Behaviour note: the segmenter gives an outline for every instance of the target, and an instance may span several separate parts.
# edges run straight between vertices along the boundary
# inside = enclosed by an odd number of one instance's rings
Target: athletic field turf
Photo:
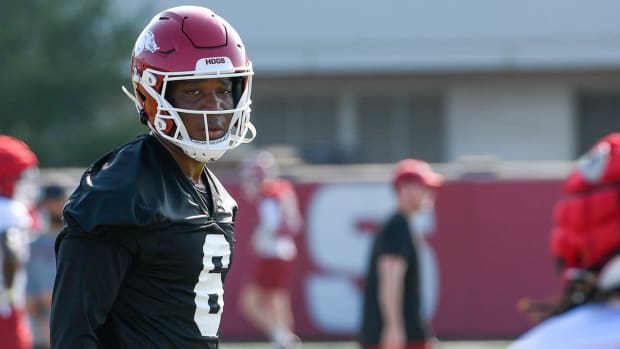
[[[510,342],[506,341],[442,341],[435,349],[505,349]],[[355,342],[304,342],[302,349],[359,349]],[[221,342],[221,349],[273,349],[268,343],[249,342],[247,343],[231,343]]]

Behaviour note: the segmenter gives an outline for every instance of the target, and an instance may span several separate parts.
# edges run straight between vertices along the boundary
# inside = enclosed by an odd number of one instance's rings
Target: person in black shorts
[[[253,140],[256,131],[250,120],[250,95],[253,71],[241,38],[230,24],[207,8],[192,6],[181,6],[162,11],[147,24],[135,43],[131,64],[132,93],[124,89],[137,108],[140,119],[151,131],[114,150],[93,163],[84,173],[78,187],[71,195],[63,211],[64,227],[56,240],[57,272],[53,291],[50,329],[52,349],[86,348],[218,348],[218,327],[223,312],[224,280],[233,260],[235,242],[233,231],[237,210],[236,202],[205,164],[218,159],[228,150]]]
[[[412,216],[426,205],[433,205],[435,192],[443,183],[442,177],[425,162],[413,159],[406,159],[397,163],[392,182],[396,196],[397,209],[380,228],[374,240],[367,272],[364,294],[363,314],[359,336],[360,345],[365,349],[427,349],[431,347],[430,342],[432,335],[422,315],[420,307],[420,275],[418,257],[416,249],[416,237],[411,227]]]

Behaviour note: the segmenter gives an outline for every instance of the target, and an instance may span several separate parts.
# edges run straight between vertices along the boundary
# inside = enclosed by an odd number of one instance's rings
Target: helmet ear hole
[[[142,78],[145,83],[150,86],[155,86],[157,83],[157,79],[155,76],[155,75],[148,71],[145,71],[143,74],[143,78]]]

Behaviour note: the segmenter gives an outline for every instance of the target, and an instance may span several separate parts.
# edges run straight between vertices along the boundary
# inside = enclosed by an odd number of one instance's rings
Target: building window
[[[284,145],[294,147],[302,158],[309,163],[322,163],[337,162],[338,152],[337,131],[337,107],[335,98],[319,97],[289,97],[273,99],[269,98],[258,101],[253,112],[252,119],[257,126],[258,134],[255,141],[257,146],[262,147],[278,145]]]
[[[590,149],[595,142],[607,134],[620,131],[620,91],[611,91],[607,92],[585,92],[578,95],[577,100],[577,152],[576,156],[579,156]]]
[[[406,157],[417,157],[432,162],[444,161],[444,126],[441,100],[439,96],[375,96],[355,95],[352,120],[353,125],[341,122],[344,115],[339,115],[339,98],[344,98],[334,92],[334,97],[316,96],[290,96],[275,98],[270,97],[256,101],[252,119],[259,131],[254,143],[259,147],[282,145],[293,147],[306,163],[382,163],[393,162]],[[354,142],[342,142],[342,137],[354,137]],[[346,125],[353,126],[353,130],[342,130]]]
[[[359,145],[361,156],[364,162],[384,163],[397,161],[403,158],[410,157],[420,158],[432,162],[439,162],[444,160],[444,125],[441,98],[437,96],[363,96],[360,100],[359,114],[360,128],[360,136]]]

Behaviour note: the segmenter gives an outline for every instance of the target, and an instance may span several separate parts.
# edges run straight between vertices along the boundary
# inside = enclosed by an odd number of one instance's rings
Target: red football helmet
[[[262,181],[268,178],[276,178],[279,174],[279,168],[276,159],[272,153],[262,149],[252,156],[247,158],[242,162],[241,169],[241,174],[242,178],[247,178],[252,177]]]
[[[279,168],[276,159],[272,153],[265,150],[262,150],[247,158],[242,162],[240,171],[241,177],[242,188],[246,196],[250,199],[255,198],[259,193],[261,185],[265,180],[274,179],[279,176]]]
[[[0,196],[11,198],[15,197],[16,191],[22,191],[17,188],[20,181],[26,181],[30,182],[31,177],[36,174],[38,162],[37,158],[33,151],[22,141],[10,136],[0,134]]]
[[[251,91],[253,70],[240,36],[230,24],[207,8],[195,6],[181,6],[166,10],[156,15],[140,34],[134,46],[131,64],[131,76],[134,88],[133,95],[123,87],[124,92],[134,101],[139,112],[141,120],[154,132],[179,147],[189,156],[199,161],[204,162],[217,160],[225,151],[253,141],[256,131],[250,120]],[[231,78],[233,85],[233,95],[236,105],[232,110],[189,110],[176,108],[165,98],[167,85],[171,81],[201,79],[221,79]],[[232,115],[232,120],[226,134],[218,139],[209,139],[207,131],[206,140],[196,140],[191,138],[178,112],[186,114],[194,114],[204,120],[206,130],[209,117],[221,115]]]
[[[577,167],[570,174],[565,181],[564,190],[568,196],[558,201],[555,207],[555,225],[551,235],[550,246],[553,255],[560,260],[566,271],[573,269],[588,270],[597,274],[606,270],[609,266],[609,260],[615,260],[620,251],[620,133],[614,133],[603,138],[592,147],[590,151],[579,159]],[[606,283],[615,283],[616,286],[620,285],[620,274],[610,277],[609,270],[605,273]]]

